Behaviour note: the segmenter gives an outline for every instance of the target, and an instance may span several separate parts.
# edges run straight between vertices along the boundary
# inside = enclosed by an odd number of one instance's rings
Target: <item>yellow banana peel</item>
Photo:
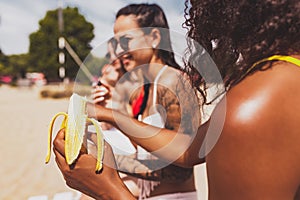
[[[65,130],[65,153],[66,161],[70,166],[74,163],[79,155],[83,145],[87,145],[84,144],[86,128],[86,122],[90,122],[94,125],[97,135],[97,157],[96,172],[99,172],[102,168],[102,162],[104,151],[104,142],[102,130],[97,120],[92,118],[88,118],[86,112],[86,107],[87,99],[79,95],[74,93],[71,97],[69,102],[68,113],[60,112],[55,115],[50,122],[48,132],[48,146],[46,159],[46,163],[50,162],[51,151],[52,137],[53,127],[56,120],[59,116],[64,116],[61,126],[61,130],[63,127]]]

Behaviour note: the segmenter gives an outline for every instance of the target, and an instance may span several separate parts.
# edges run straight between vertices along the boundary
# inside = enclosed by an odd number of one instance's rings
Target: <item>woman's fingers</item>
[[[55,155],[55,160],[57,164],[57,165],[59,168],[61,172],[67,171],[65,170],[69,168],[67,168],[68,166],[68,165],[66,161],[64,156],[59,152],[55,149],[53,150]]]
[[[95,87],[92,91],[92,94],[95,96],[103,96],[108,94],[109,92],[109,90],[104,86],[99,86]]]
[[[102,85],[100,86],[98,86],[93,89],[92,94],[93,103],[97,104],[102,103],[106,100],[110,99],[111,96],[110,91],[109,89]]]
[[[53,149],[59,153],[63,156],[65,156],[65,150],[64,152],[65,146],[65,129],[61,129],[57,134],[53,142]]]
[[[100,97],[93,100],[94,105],[95,104],[99,104],[102,105],[102,103],[104,103],[104,102],[105,98],[104,97]],[[105,104],[103,104],[104,106]]]

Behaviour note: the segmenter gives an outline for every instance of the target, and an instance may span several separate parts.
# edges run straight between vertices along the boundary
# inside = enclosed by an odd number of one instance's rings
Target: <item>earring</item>
[[[154,48],[156,48],[156,44],[152,44],[152,48],[156,49]]]

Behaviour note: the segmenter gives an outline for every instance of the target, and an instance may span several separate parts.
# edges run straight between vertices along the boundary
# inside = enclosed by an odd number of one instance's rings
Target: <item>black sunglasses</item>
[[[114,50],[115,52],[119,43],[120,45],[120,46],[124,51],[128,51],[129,49],[129,41],[133,39],[134,38],[131,38],[127,36],[121,36],[118,41],[116,38],[112,38],[108,41],[111,43]]]

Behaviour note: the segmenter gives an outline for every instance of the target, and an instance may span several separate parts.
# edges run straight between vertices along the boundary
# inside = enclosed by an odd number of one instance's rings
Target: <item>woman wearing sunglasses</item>
[[[121,61],[125,70],[131,73],[142,74],[141,78],[144,82],[139,89],[143,88],[142,101],[144,105],[143,112],[139,112],[139,116],[135,116],[146,124],[161,128],[165,128],[184,133],[190,135],[192,118],[198,123],[200,120],[198,115],[191,116],[187,109],[184,111],[181,110],[183,100],[187,104],[193,106],[197,101],[196,97],[189,99],[185,97],[179,97],[180,83],[182,72],[179,66],[175,60],[171,45],[168,23],[162,9],[155,4],[133,4],[120,9],[116,16],[114,27],[115,37],[108,41],[110,48],[113,48],[115,57]],[[197,195],[194,182],[193,168],[182,168],[171,164],[163,162],[140,146],[138,144],[136,159],[144,165],[151,169],[151,171],[144,171],[134,174],[133,169],[140,167],[138,162],[127,164],[126,168],[131,168],[127,172],[139,177],[138,184],[140,191],[139,199],[196,199]],[[104,100],[103,95],[97,96],[97,92],[95,92],[95,104]],[[143,132],[146,127],[140,127],[135,130],[135,134]],[[116,85],[116,90],[120,91],[118,83]],[[133,126],[129,122],[127,126]],[[182,89],[181,94],[185,91]],[[110,94],[114,98],[114,94]]]
[[[117,13],[114,28],[115,37],[112,41],[116,54],[122,61],[126,70],[131,71],[140,70],[143,75],[146,107],[139,117],[142,122],[161,128],[166,128],[187,133],[189,132],[190,127],[180,119],[192,119],[188,112],[180,112],[180,107],[176,89],[179,89],[178,82],[178,78],[180,75],[180,67],[175,60],[171,45],[170,36],[168,24],[165,15],[160,7],[156,5],[140,4],[133,4],[123,8]],[[140,199],[150,198],[151,199],[196,199],[197,195],[195,189],[193,168],[183,168],[175,166],[171,164],[166,164],[154,170],[155,172],[139,179],[138,184],[141,190]],[[150,160],[154,163],[157,158],[140,146],[137,147],[137,159],[146,162]],[[138,133],[144,131],[145,127],[141,127],[135,130],[138,137]]]

